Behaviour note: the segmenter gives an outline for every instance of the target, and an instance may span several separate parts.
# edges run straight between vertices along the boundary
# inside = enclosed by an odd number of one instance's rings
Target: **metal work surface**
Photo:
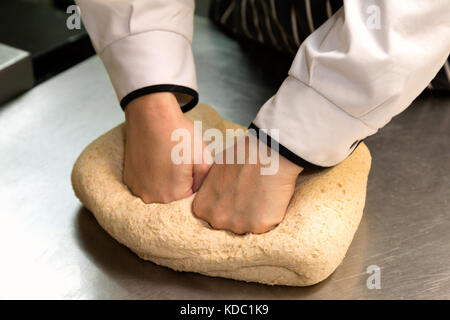
[[[308,288],[274,287],[173,271],[142,260],[109,236],[74,196],[70,182],[72,165],[83,148],[102,133],[125,119],[99,58],[93,57],[44,83],[0,108],[0,298],[108,298],[187,299],[284,299],[450,298],[450,97],[429,95],[418,98],[411,107],[366,142],[372,152],[373,164],[369,179],[366,206],[363,219],[345,259],[334,274],[320,284]],[[225,119],[248,125],[263,102],[275,92],[280,79],[273,79],[268,64],[255,62],[238,44],[221,33],[204,18],[196,18],[194,48],[197,65],[201,101],[212,104]],[[381,289],[368,290],[366,269],[373,264],[381,267]]]

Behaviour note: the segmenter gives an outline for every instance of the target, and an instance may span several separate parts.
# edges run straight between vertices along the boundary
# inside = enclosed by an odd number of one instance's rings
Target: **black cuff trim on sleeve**
[[[199,99],[198,96],[198,92],[190,88],[182,86],[176,85],[164,84],[159,85],[155,85],[142,88],[133,91],[125,96],[120,102],[121,108],[125,111],[127,105],[133,100],[144,95],[153,93],[164,92],[180,93],[185,94],[192,96],[192,100],[187,103],[181,107],[182,111],[186,112],[190,110],[197,105]]]
[[[278,142],[278,153],[289,160],[295,164],[304,168],[314,170],[323,169],[328,168],[322,166],[316,165],[309,162],[300,157],[282,145]],[[252,122],[248,128],[250,129],[254,129],[256,132],[258,139],[262,136],[266,137],[267,144],[270,148],[271,146],[271,140],[276,141],[276,140],[272,138],[263,131],[253,123]]]

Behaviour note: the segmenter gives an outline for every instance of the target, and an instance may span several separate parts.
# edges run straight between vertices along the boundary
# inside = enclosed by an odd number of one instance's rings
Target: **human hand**
[[[215,229],[227,229],[237,234],[252,233],[263,233],[269,231],[281,222],[285,215],[287,207],[294,191],[297,177],[303,169],[280,155],[278,171],[272,175],[262,175],[260,170],[263,166],[258,155],[257,164],[250,164],[248,160],[248,153],[247,151],[245,164],[222,164],[214,163],[196,196],[193,203],[194,215],[206,221]],[[255,141],[246,137],[246,149],[248,150]],[[261,142],[256,148],[263,147],[268,149],[266,153],[275,152]],[[231,149],[227,149],[220,156],[226,159],[226,154]],[[237,144],[232,146],[235,156],[237,153]]]
[[[203,160],[210,156],[203,143],[203,150],[205,154],[200,164],[194,164],[193,158],[189,165],[185,163],[175,164],[171,158],[171,152],[176,142],[171,141],[172,132],[176,129],[185,128],[194,136],[194,124],[184,116],[174,95],[167,92],[146,95],[135,99],[129,103],[125,111],[126,119],[126,137],[124,171],[123,178],[125,183],[134,195],[141,197],[145,203],[166,203],[187,197],[198,190],[208,172],[211,165]]]

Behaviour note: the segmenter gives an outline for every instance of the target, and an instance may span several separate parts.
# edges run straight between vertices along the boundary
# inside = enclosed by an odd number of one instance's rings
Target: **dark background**
[[[66,12],[68,6],[75,4],[73,0],[0,0],[0,43],[29,52],[31,56],[35,81],[38,84],[82,61],[95,53],[85,29],[77,30],[70,30],[65,27],[66,21],[69,16]],[[210,0],[196,0],[196,15],[207,16]]]

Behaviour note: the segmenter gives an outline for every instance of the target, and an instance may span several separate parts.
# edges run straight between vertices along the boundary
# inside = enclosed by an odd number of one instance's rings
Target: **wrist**
[[[280,154],[279,153],[280,168],[282,168],[282,170],[291,175],[296,175],[300,174],[303,170],[303,167],[299,166],[293,162],[289,160]]]
[[[280,155],[281,158],[287,162],[286,166],[291,173],[296,174],[300,174],[303,170],[304,168],[294,163]]]
[[[131,101],[126,108],[125,113],[127,120],[136,116],[139,117],[143,117],[147,118],[156,117],[176,115],[183,114],[180,108],[177,100],[174,94],[170,92],[160,92],[145,95],[137,98]]]
[[[256,143],[258,146],[258,148],[266,148],[266,154],[270,156],[274,153],[278,153],[279,168],[279,169],[283,175],[284,174],[291,176],[300,174],[304,168],[292,162],[280,154],[279,154],[277,150],[272,149],[271,147],[266,144],[261,142],[261,140],[250,139],[249,138],[248,143]],[[246,134],[250,135],[250,132]],[[258,153],[259,155],[259,151],[258,149]],[[248,147],[251,148],[252,146]]]

